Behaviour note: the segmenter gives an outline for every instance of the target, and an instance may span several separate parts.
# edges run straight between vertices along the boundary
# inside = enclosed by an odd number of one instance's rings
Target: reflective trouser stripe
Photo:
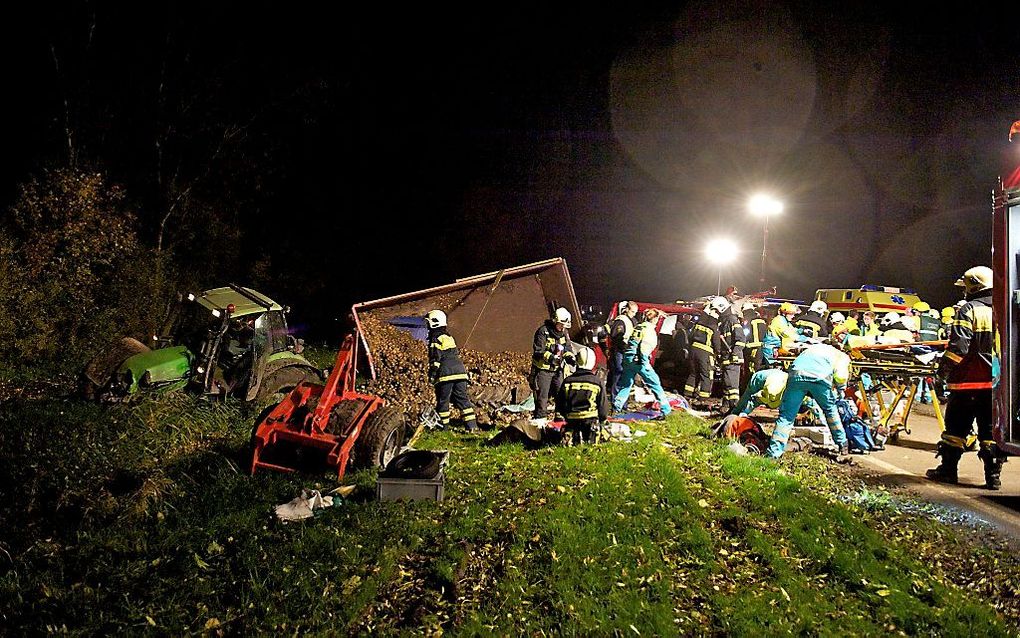
[[[691,345],[694,347],[703,350],[710,353],[714,352],[713,348],[710,345],[696,342]]]
[[[941,439],[946,445],[963,450],[967,448],[967,442],[965,438],[956,436],[943,432],[941,436]]]

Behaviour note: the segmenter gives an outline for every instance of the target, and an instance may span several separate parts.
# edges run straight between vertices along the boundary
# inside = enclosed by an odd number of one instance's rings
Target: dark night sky
[[[384,6],[373,12],[256,2],[209,8],[179,4],[158,11],[105,4],[52,5],[6,21],[4,52],[8,93],[5,144],[12,166],[1,185],[6,207],[18,183],[37,168],[66,160],[63,97],[73,104],[82,152],[144,203],[154,201],[154,141],[161,122],[185,120],[194,132],[231,122],[244,128],[244,141],[216,160],[229,168],[198,180],[210,199],[229,196],[239,201],[234,219],[246,225],[240,254],[244,263],[271,255],[276,282],[268,292],[295,305],[317,303],[333,314],[351,303],[434,285],[477,273],[556,256],[566,257],[581,302],[605,305],[613,299],[669,300],[714,292],[717,272],[704,264],[699,249],[709,237],[729,235],[744,251],[723,280],[751,289],[757,282],[763,228],[743,208],[749,193],[766,187],[786,202],[786,213],[769,221],[769,278],[784,296],[808,298],[815,288],[881,283],[914,287],[940,305],[953,302],[952,282],[963,268],[988,261],[990,195],[1011,121],[1020,118],[1020,36],[1015,17],[970,5],[840,3],[830,10],[815,2],[543,7],[513,4],[482,10]],[[182,150],[184,170],[200,176],[209,152]],[[287,281],[316,282],[291,295]]]

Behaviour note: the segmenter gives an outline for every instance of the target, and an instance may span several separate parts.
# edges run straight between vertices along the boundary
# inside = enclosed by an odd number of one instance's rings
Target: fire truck
[[[994,393],[993,410],[994,437],[1001,449],[1012,455],[1020,455],[1020,389],[1017,384],[1020,380],[1020,120],[1012,125],[1008,141],[1017,143],[1007,149],[1004,159],[1002,175],[993,196],[992,266],[994,277],[993,300],[993,316],[996,344],[1000,363],[998,371],[993,368]]]

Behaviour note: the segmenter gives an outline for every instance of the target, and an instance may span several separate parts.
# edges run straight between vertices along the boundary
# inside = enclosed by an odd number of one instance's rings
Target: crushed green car
[[[152,337],[152,347],[126,336],[88,363],[83,373],[82,388],[87,397],[106,402],[121,401],[145,391],[168,391],[185,390],[209,397],[236,397],[243,400],[264,402],[282,397],[303,381],[318,383],[322,381],[322,373],[302,356],[303,342],[290,335],[286,320],[287,308],[252,289],[232,284],[200,293],[181,294],[172,306],[160,332]]]

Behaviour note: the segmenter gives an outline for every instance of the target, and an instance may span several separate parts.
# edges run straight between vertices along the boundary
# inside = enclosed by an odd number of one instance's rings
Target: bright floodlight
[[[717,264],[723,264],[731,262],[736,257],[737,249],[736,245],[731,241],[727,239],[717,239],[709,242],[706,246],[705,251],[705,255],[708,261]]]
[[[752,196],[748,203],[748,207],[751,213],[761,216],[766,216],[777,214],[783,212],[783,203],[776,199],[768,195],[762,194]]]

